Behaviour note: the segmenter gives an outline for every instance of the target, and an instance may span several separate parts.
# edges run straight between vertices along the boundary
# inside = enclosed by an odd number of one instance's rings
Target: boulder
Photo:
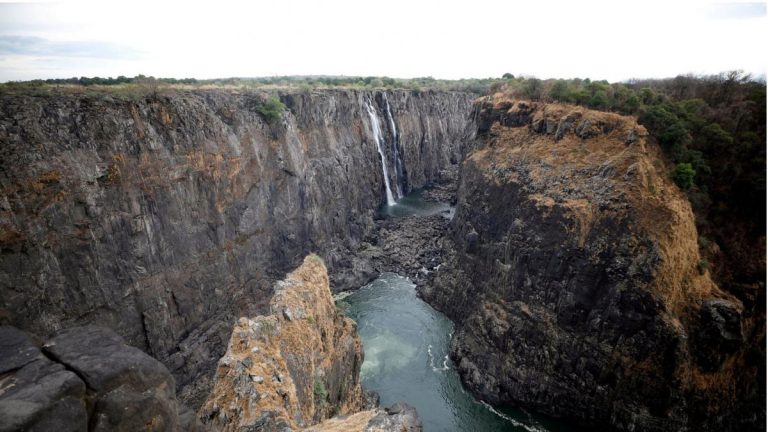
[[[176,400],[174,381],[170,373],[161,363],[139,350],[124,343],[123,339],[111,330],[96,326],[74,327],[64,331],[40,347],[31,336],[11,326],[1,326],[0,331],[0,431],[136,431],[193,431],[202,430],[195,417]]]

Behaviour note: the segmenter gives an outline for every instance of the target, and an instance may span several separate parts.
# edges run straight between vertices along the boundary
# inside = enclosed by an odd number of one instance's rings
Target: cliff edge
[[[451,235],[453,254],[438,270],[433,286],[421,287],[422,296],[458,323],[450,350],[465,384],[478,396],[496,404],[524,405],[553,416],[572,418],[589,425],[607,425],[618,430],[666,430],[735,428],[755,421],[754,415],[740,419],[738,413],[743,401],[759,394],[761,370],[744,366],[749,352],[741,302],[718,290],[700,261],[694,217],[685,195],[670,181],[660,151],[634,119],[567,105],[514,101],[498,97],[476,100],[479,144],[464,162]]]

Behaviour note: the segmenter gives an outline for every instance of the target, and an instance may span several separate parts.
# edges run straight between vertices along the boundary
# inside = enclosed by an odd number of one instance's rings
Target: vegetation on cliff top
[[[246,90],[292,90],[309,91],[317,89],[343,88],[356,89],[403,89],[418,93],[431,90],[440,91],[463,91],[479,94],[486,94],[494,84],[503,83],[504,79],[492,78],[446,80],[429,77],[407,78],[339,76],[285,76],[246,78],[231,78],[200,80],[192,78],[181,79],[148,77],[143,75],[132,77],[120,76],[116,78],[88,77],[76,77],[61,79],[36,80],[21,82],[8,82],[0,85],[0,94],[23,91],[42,94],[70,89],[76,91],[100,91],[120,94],[127,93],[146,94],[158,89],[168,90],[173,89],[212,89],[216,88]]]
[[[493,86],[492,93],[500,92],[512,98],[573,103],[594,109],[638,116],[639,121],[658,142],[674,166],[670,177],[687,193],[695,213],[702,251],[705,257],[716,264],[713,269],[718,282],[729,291],[740,293],[753,292],[765,282],[766,152],[766,83],[735,71],[711,76],[680,76],[671,79],[653,80],[635,80],[624,83],[611,83],[586,79],[554,80],[541,80],[534,78],[510,78]]]

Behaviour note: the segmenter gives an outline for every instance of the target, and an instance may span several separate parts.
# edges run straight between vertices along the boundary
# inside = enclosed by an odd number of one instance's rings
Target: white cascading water
[[[371,105],[370,101],[366,101],[366,109],[369,115],[373,131],[374,139],[376,143],[378,152],[380,156],[386,191],[387,206],[393,206],[396,202],[392,192],[389,180],[386,158],[381,145],[383,138],[378,117]]]
[[[386,107],[386,110],[392,133],[392,145],[394,162],[396,190],[398,199],[403,197],[403,193],[400,176],[402,171],[401,160],[399,154],[397,139],[398,138],[396,124],[395,124],[386,93],[383,94]]]

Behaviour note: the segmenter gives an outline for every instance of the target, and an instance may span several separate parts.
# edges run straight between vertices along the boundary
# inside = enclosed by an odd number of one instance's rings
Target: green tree
[[[552,86],[549,92],[549,97],[554,100],[568,102],[568,95],[569,91],[568,86],[566,81],[562,80],[557,80]]]
[[[631,113],[635,113],[639,108],[641,104],[639,99],[636,94],[632,94],[626,101],[624,105],[625,108],[627,112]]]
[[[603,109],[607,108],[608,104],[608,98],[604,90],[598,90],[590,99],[588,103],[589,107],[599,109]]]
[[[683,190],[688,190],[693,185],[696,174],[696,172],[690,163],[678,163],[673,172],[672,177],[673,181]]]
[[[255,109],[269,124],[273,124],[277,120],[279,119],[282,112],[286,107],[277,97],[271,96],[261,103],[257,105]]]

